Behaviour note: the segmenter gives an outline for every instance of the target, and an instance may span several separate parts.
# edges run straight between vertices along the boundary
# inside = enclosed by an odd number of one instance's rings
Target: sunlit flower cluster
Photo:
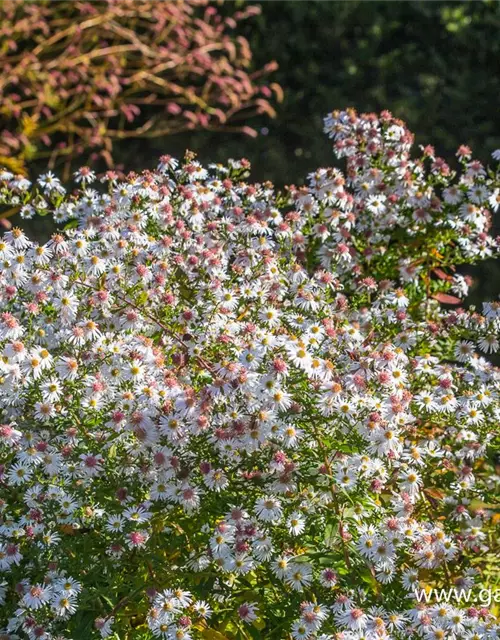
[[[337,169],[321,169],[309,176],[308,185],[277,193],[271,184],[248,184],[246,161],[203,167],[188,153],[182,163],[164,155],[156,170],[120,179],[111,172],[99,181],[89,168],[76,173],[80,191],[68,194],[54,174],[44,174],[35,187],[6,171],[0,172],[0,202],[20,208],[25,216],[50,213],[66,228],[41,245],[16,228],[0,238],[0,484],[0,637],[50,640],[100,638],[357,640],[398,638],[494,640],[500,631],[493,606],[427,602],[417,597],[419,588],[451,586],[468,590],[489,586],[491,561],[500,550],[495,532],[500,478],[495,470],[500,414],[500,371],[485,358],[499,349],[500,303],[491,300],[480,312],[456,307],[467,293],[469,281],[453,267],[496,254],[499,243],[488,234],[490,212],[499,206],[500,177],[471,159],[469,150],[461,147],[454,171],[427,146],[418,160],[411,157],[412,134],[389,114],[360,116],[352,111],[331,114],[324,123],[338,157],[348,159],[345,176]]]

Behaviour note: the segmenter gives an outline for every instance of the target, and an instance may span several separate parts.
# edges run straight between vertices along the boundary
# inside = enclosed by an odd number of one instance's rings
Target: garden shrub
[[[275,83],[266,84],[262,78],[277,66],[269,61],[259,70],[251,70],[252,53],[248,41],[235,29],[241,22],[259,13],[259,8],[251,5],[222,15],[206,0],[191,0],[187,2],[156,2],[149,0],[100,0],[96,2],[20,2],[7,0],[0,5],[0,130],[0,162],[17,172],[38,158],[49,163],[49,169],[61,160],[67,173],[75,161],[82,164],[82,154],[101,158],[112,167],[114,142],[137,137],[154,137],[203,128],[233,130],[255,135],[254,129],[241,123],[257,113],[275,115],[270,101],[282,91]]]
[[[270,183],[250,184],[246,160],[203,168],[190,153],[180,162],[164,155],[156,169],[120,179],[110,171],[100,180],[86,166],[74,174],[80,188],[68,194],[51,172],[40,176],[35,186],[6,170],[1,173],[0,200],[21,208],[25,217],[51,214],[67,227],[41,246],[15,228],[1,238],[0,395],[1,508],[2,638],[234,639],[238,638],[350,640],[369,638],[497,639],[496,603],[478,599],[478,590],[496,586],[498,481],[497,469],[500,374],[486,357],[499,349],[500,303],[485,302],[481,311],[459,307],[469,284],[454,268],[498,253],[499,242],[488,234],[491,212],[499,206],[500,175],[473,160],[467,147],[457,150],[459,171],[455,171],[428,146],[412,158],[412,133],[389,113],[360,115],[335,111],[324,121],[338,158],[345,158],[346,170],[320,169],[308,177],[307,185],[276,193]],[[425,589],[455,588],[459,597],[440,604]]]

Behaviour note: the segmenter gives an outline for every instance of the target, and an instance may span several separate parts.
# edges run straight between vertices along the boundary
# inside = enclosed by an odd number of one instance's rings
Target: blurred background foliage
[[[419,144],[432,143],[439,154],[451,161],[459,144],[470,144],[476,157],[487,163],[492,151],[500,147],[499,97],[500,93],[500,3],[495,0],[463,1],[324,1],[271,0],[260,3],[262,13],[238,25],[238,32],[249,41],[254,69],[261,69],[275,59],[279,66],[269,80],[280,85],[284,92],[283,103],[275,105],[276,117],[258,116],[249,123],[260,133],[256,138],[222,131],[189,131],[157,139],[117,141],[114,145],[114,159],[128,169],[153,168],[158,156],[165,153],[180,156],[188,148],[198,153],[203,162],[223,161],[230,157],[247,157],[252,163],[254,180],[271,180],[278,186],[291,183],[301,184],[308,173],[319,166],[332,165],[331,145],[322,133],[322,118],[330,110],[352,106],[361,111],[378,111],[388,109],[408,123]],[[497,296],[500,289],[500,268],[497,262],[491,261],[475,273],[479,281],[472,299],[490,299]],[[228,16],[247,7],[249,3],[237,0],[211,3],[221,15]]]
[[[221,12],[207,0],[158,2],[154,0],[36,1],[1,0],[0,9],[0,163],[18,173],[28,173],[39,160],[42,169],[60,167],[63,179],[67,182],[76,163],[93,162],[109,168],[115,164],[114,142],[138,138],[162,137],[198,129],[236,131],[250,135],[257,133],[245,123],[257,114],[276,115],[270,100],[282,97],[281,87],[265,80],[276,64],[264,64],[261,69],[252,68],[252,54],[248,41],[238,30],[238,24],[260,13],[255,5],[234,5],[232,12]]]
[[[261,134],[256,141],[205,132],[179,136],[167,143],[169,148],[174,144],[179,153],[187,146],[205,159],[244,155],[253,162],[255,178],[269,179],[280,185],[290,182],[300,182],[309,171],[320,165],[331,164],[332,160],[329,143],[322,134],[322,119],[326,113],[336,108],[354,107],[360,111],[377,111],[388,109],[405,121],[416,135],[418,144],[432,143],[442,155],[453,156],[459,144],[469,144],[480,159],[487,161],[492,150],[500,147],[500,3],[491,1],[454,2],[384,1],[270,1],[261,3],[261,14],[242,27],[243,34],[248,38],[257,67],[275,59],[280,67],[271,77],[284,89],[284,102],[277,107],[277,118],[270,122],[262,121]],[[165,149],[161,141],[154,141],[154,153]],[[235,2],[225,2],[222,8],[234,7]]]

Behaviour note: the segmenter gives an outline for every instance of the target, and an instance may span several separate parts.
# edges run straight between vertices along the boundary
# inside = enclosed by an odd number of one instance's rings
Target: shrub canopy
[[[302,639],[424,638],[497,639],[499,630],[492,607],[454,602],[444,605],[419,597],[421,587],[471,589],[495,585],[490,572],[499,549],[495,534],[498,485],[493,456],[498,446],[500,372],[483,356],[499,349],[500,303],[486,302],[481,313],[458,308],[468,282],[454,271],[454,265],[495,255],[500,243],[488,234],[490,211],[499,207],[500,176],[472,159],[468,147],[458,149],[459,173],[427,147],[412,159],[412,134],[388,113],[360,115],[349,111],[332,113],[324,122],[338,157],[345,158],[346,170],[320,169],[308,177],[308,186],[276,193],[269,183],[248,184],[246,161],[203,167],[189,153],[182,163],[164,155],[155,171],[129,175],[125,181],[108,172],[101,189],[89,167],[75,173],[80,189],[68,195],[50,172],[39,178],[35,189],[24,179],[2,171],[1,200],[21,207],[25,216],[50,213],[67,227],[42,246],[29,240],[18,228],[5,234],[0,244],[3,312],[0,317],[2,523],[0,527],[1,624],[7,637],[35,638]]]

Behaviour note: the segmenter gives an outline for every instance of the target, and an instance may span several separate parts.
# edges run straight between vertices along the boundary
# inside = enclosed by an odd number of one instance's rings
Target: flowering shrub
[[[49,168],[58,160],[64,160],[68,171],[74,158],[88,152],[102,156],[108,164],[112,164],[113,141],[131,137],[160,136],[197,128],[227,128],[255,135],[253,129],[238,124],[237,119],[260,113],[274,114],[269,98],[282,91],[276,84],[262,85],[262,76],[276,67],[273,62],[260,71],[250,72],[252,54],[247,40],[233,31],[239,22],[260,12],[258,7],[248,6],[224,18],[208,0],[191,0],[183,2],[156,2],[152,0],[101,0],[97,2],[19,2],[7,0],[0,6],[0,130],[0,162],[17,170],[35,158],[49,158]]]
[[[309,186],[276,194],[271,184],[247,184],[248,162],[202,168],[189,153],[181,164],[165,155],[154,172],[132,173],[123,182],[108,172],[102,190],[88,167],[75,174],[81,190],[67,195],[52,173],[41,176],[36,187],[4,170],[1,175],[1,201],[21,206],[25,216],[50,213],[67,227],[43,246],[30,241],[19,228],[5,233],[1,242],[1,479],[0,560],[3,634],[9,638],[157,638],[361,640],[365,638],[496,639],[500,630],[492,608],[457,603],[439,604],[416,599],[415,588],[453,586],[460,590],[494,585],[491,568],[499,551],[495,530],[499,476],[494,472],[500,414],[500,374],[483,356],[499,349],[500,303],[488,302],[481,312],[442,308],[440,303],[459,304],[468,283],[453,268],[497,253],[499,242],[488,235],[490,212],[499,205],[500,176],[471,159],[468,148],[458,149],[460,170],[452,170],[427,146],[417,161],[410,156],[412,135],[389,114],[359,116],[351,111],[334,113],[324,121],[338,157],[346,157],[347,173],[324,168],[309,176]]]

